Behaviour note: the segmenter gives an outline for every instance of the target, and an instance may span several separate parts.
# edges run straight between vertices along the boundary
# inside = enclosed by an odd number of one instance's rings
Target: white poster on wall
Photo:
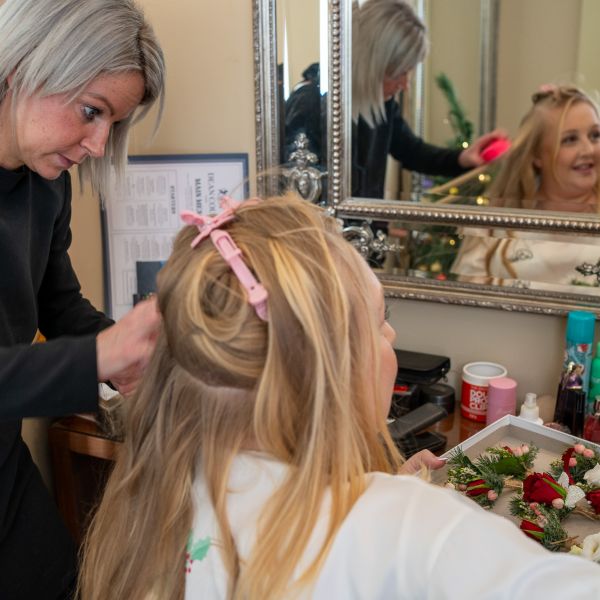
[[[205,154],[201,155],[130,156],[122,182],[114,186],[112,192],[103,199],[102,217],[106,312],[117,321],[131,308],[136,300],[145,297],[152,287],[147,281],[138,281],[138,275],[151,272],[153,276],[170,254],[174,237],[183,225],[180,219],[181,210],[189,210],[206,215],[220,213],[219,201],[222,194],[226,194],[239,201],[248,196],[248,154]]]

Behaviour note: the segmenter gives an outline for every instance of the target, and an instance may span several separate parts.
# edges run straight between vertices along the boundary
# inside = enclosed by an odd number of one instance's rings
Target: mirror
[[[595,63],[599,50],[597,37],[589,24],[600,16],[598,3],[581,0],[567,4],[558,0],[533,0],[527,3],[516,0],[483,0],[479,3],[465,0],[450,3],[438,0],[425,3],[421,0],[415,4],[422,7],[422,18],[427,23],[431,45],[427,59],[422,64],[422,78],[414,82],[411,94],[422,98],[417,106],[411,106],[408,117],[411,126],[428,141],[439,146],[445,146],[451,141],[461,142],[448,112],[453,106],[436,79],[443,73],[453,88],[464,111],[464,118],[472,124],[475,136],[490,130],[497,125],[507,130],[513,140],[518,131],[521,119],[532,107],[531,96],[543,83],[579,85],[593,100],[598,100],[600,81]],[[502,163],[501,159],[489,172],[493,176]],[[460,194],[470,195],[469,190],[460,188]],[[460,31],[460,43],[457,44],[456,31]],[[393,175],[390,194],[393,198]],[[423,186],[431,185],[430,177]],[[548,14],[543,20],[538,17]]]
[[[342,61],[329,61],[328,56],[342,56],[349,38],[349,32],[341,33],[341,19],[349,9],[344,0],[311,0],[301,4],[292,0],[253,0],[253,25],[256,91],[255,106],[257,138],[257,165],[259,193],[268,195],[278,192],[282,178],[271,173],[276,166],[289,184],[308,199],[312,199],[315,186],[323,186],[314,199],[333,206],[346,197],[345,170],[342,164],[350,142],[345,130],[349,125],[345,118],[341,99],[342,89],[346,97],[349,81],[341,79]],[[295,111],[307,101],[310,115],[299,123],[294,117]],[[302,132],[311,134],[307,147],[295,143]],[[319,113],[315,118],[309,108],[319,106]],[[305,122],[313,123],[320,131],[315,135],[310,124],[306,127]],[[292,161],[292,152],[299,152],[300,158]],[[333,21],[328,18],[335,15],[337,20]]]
[[[433,204],[432,198],[412,193],[402,195],[400,201],[350,198],[350,79],[349,50],[351,26],[351,4],[349,0],[329,0],[329,11],[327,125],[329,131],[327,149],[327,175],[328,201],[332,211],[342,218],[352,220],[352,236],[363,252],[372,254],[376,251],[381,256],[402,253],[402,244],[377,235],[377,227],[388,222],[398,222],[413,235],[426,228],[454,227],[454,235],[465,235],[469,226],[493,230],[542,232],[554,235],[599,235],[600,222],[595,215],[559,213],[477,206],[477,197],[468,198],[471,205]],[[533,287],[507,287],[485,283],[426,277],[409,269],[398,275],[398,269],[385,272],[383,263],[376,263],[387,293],[392,297],[438,301],[449,303],[551,314],[562,314],[576,307],[586,307],[600,313],[600,306],[593,294],[576,293],[571,289],[537,289]],[[256,67],[257,165],[259,173],[279,163],[279,131],[280,115],[277,102],[275,4],[270,0],[254,0],[255,63]],[[260,193],[268,193],[269,177],[265,176]],[[361,227],[364,221],[370,223],[370,227]],[[489,4],[491,0],[482,0],[481,5]]]

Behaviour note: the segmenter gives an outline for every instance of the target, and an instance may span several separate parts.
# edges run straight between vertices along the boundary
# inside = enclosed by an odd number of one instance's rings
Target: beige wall
[[[581,23],[577,59],[577,72],[584,75],[579,83],[589,92],[594,92],[596,101],[600,100],[600,69],[598,69],[598,59],[600,56],[600,38],[598,35],[598,23],[600,23],[600,2],[597,0],[581,0]]]
[[[531,105],[530,97],[541,85],[547,83],[562,84],[581,83],[582,74],[578,70],[578,43],[581,19],[581,0],[501,0],[498,48],[498,95],[497,124],[515,133],[521,118]],[[598,60],[595,55],[592,60]]]
[[[426,3],[428,32],[430,41],[430,51],[425,63],[426,75],[425,97],[428,98],[424,121],[424,139],[432,143],[444,146],[455,136],[447,119],[448,103],[435,82],[435,78],[441,73],[445,73],[450,79],[467,116],[477,129],[479,106],[479,39],[480,35],[479,12],[472,7],[479,4],[473,0],[430,0]]]
[[[502,363],[508,370],[508,375],[518,382],[517,396],[520,404],[526,392],[534,392],[540,395],[549,394],[554,398],[560,373],[565,342],[565,330],[566,318],[518,313],[481,308],[472,308],[434,303],[399,300],[390,302],[390,321],[397,331],[396,347],[406,349],[448,356],[451,360],[451,371],[448,377],[450,383],[460,394],[460,377],[463,366],[469,362],[481,360]],[[545,403],[549,413],[542,415],[551,417],[552,407]],[[600,333],[597,328],[596,339]]]
[[[497,125],[514,134],[523,115],[530,106],[531,95],[542,83],[576,83],[588,91],[600,89],[600,75],[597,68],[598,46],[596,27],[600,13],[598,0],[501,0],[498,30],[498,66]],[[428,24],[431,43],[431,51],[426,63],[428,71],[426,93],[428,98],[425,139],[443,146],[453,133],[446,120],[448,104],[433,81],[438,72],[445,72],[451,79],[470,120],[474,123],[476,134],[479,126],[479,95],[480,65],[479,38],[480,32],[478,0],[428,0],[427,5],[429,12]]]
[[[302,78],[302,72],[311,64],[320,60],[319,17],[319,0],[278,0],[277,7],[278,40],[282,40],[284,25],[287,33],[288,70],[289,78],[288,84],[290,91]],[[283,43],[279,43],[278,48],[278,62],[282,63],[284,59],[283,54]]]

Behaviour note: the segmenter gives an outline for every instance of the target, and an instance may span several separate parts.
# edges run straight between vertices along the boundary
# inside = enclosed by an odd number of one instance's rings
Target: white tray
[[[514,447],[523,443],[532,444],[540,448],[533,467],[536,472],[547,472],[552,462],[561,456],[566,449],[580,442],[600,452],[600,446],[579,438],[523,419],[512,415],[507,415],[483,429],[457,446],[472,460],[485,452],[486,448],[500,446]],[[571,514],[562,522],[563,526],[570,536],[579,536],[575,543],[581,543],[584,537],[592,533],[600,532],[600,520],[593,521],[582,516]],[[496,513],[506,517],[518,526],[521,520],[509,514],[509,501],[515,494],[514,490],[505,489],[491,510]],[[442,485],[447,481],[448,466],[445,466],[431,473],[432,482]],[[453,448],[441,456],[447,458],[454,450]]]

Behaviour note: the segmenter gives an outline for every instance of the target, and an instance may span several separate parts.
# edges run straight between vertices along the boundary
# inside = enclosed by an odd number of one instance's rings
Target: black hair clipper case
[[[420,384],[431,384],[440,380],[450,370],[450,360],[448,357],[410,351],[395,349],[398,364],[397,381]]]

